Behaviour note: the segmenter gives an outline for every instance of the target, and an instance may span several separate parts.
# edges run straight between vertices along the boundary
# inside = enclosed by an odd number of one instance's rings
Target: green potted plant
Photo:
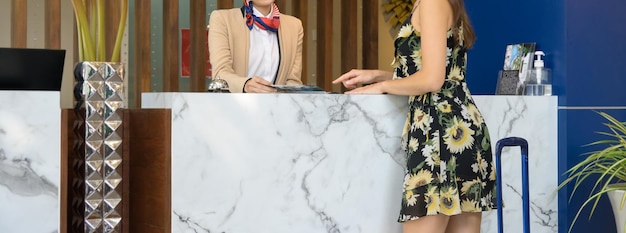
[[[125,66],[120,61],[120,51],[127,19],[128,0],[71,0],[76,18],[79,60],[74,69],[76,83],[74,92],[76,121],[75,133],[76,153],[72,161],[73,177],[72,185],[73,195],[70,201],[74,210],[71,214],[72,224],[70,232],[127,232],[130,223],[128,210],[129,202],[127,186],[128,178],[123,169],[128,162],[122,155],[123,125],[122,109],[126,105],[124,86]],[[107,51],[106,44],[105,25],[108,19],[105,5],[119,4],[120,18],[114,45],[111,51]],[[107,59],[107,52],[111,53]]]
[[[621,122],[605,112],[597,112],[609,122],[603,124],[610,129],[606,132],[599,132],[599,134],[607,136],[607,139],[592,142],[587,146],[602,146],[603,148],[599,150],[586,153],[587,157],[567,171],[568,178],[563,181],[558,187],[560,189],[569,184],[573,184],[572,196],[584,181],[591,179],[596,179],[590,194],[580,207],[570,226],[569,231],[571,231],[574,224],[586,206],[591,205],[591,210],[589,218],[591,218],[602,195],[607,194],[612,204],[618,233],[624,233],[626,226],[626,207],[625,209],[626,198],[626,122]]]
[[[119,56],[124,32],[126,24],[128,5],[128,0],[117,0],[120,5],[120,16],[114,48],[111,53],[111,57],[107,59],[106,54],[107,50],[105,42],[105,27],[107,20],[105,9],[105,0],[71,0],[75,15],[77,28],[78,39],[79,61],[119,62]]]
[[[125,92],[125,64],[120,62],[120,52],[122,45],[125,28],[127,23],[128,5],[128,0],[70,0],[75,14],[78,45],[78,62],[74,68],[74,75],[76,80],[74,93],[76,102],[89,101],[92,96],[91,100],[102,99],[116,101],[115,106],[119,106],[123,108],[127,102]],[[112,21],[119,26],[109,32],[116,33],[113,48],[107,48],[106,37],[106,25]],[[94,96],[94,94],[104,94],[104,96]],[[115,21],[117,16],[119,16],[119,22]],[[107,58],[107,53],[111,56]],[[109,16],[114,14],[116,17]],[[113,10],[120,12],[111,12]]]

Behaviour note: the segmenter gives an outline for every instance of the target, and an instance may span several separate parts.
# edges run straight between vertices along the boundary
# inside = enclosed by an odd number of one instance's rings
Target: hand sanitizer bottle
[[[536,59],[533,64],[533,68],[530,72],[529,77],[524,87],[524,94],[534,96],[548,96],[552,95],[551,74],[550,69],[544,67],[544,60],[541,59],[546,54],[542,51],[536,51],[535,53]]]

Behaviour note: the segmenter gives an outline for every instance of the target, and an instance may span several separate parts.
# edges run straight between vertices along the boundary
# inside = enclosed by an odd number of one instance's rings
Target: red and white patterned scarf
[[[244,0],[245,15],[246,19],[246,23],[250,30],[251,30],[254,25],[258,26],[260,29],[267,30],[274,32],[277,32],[280,24],[280,13],[277,5],[273,2],[271,13],[269,18],[254,16],[253,5],[252,1]]]

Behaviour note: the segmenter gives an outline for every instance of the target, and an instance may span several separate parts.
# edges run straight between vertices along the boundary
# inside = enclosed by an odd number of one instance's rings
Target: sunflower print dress
[[[407,166],[403,184],[402,206],[398,221],[402,222],[417,219],[423,216],[443,214],[449,216],[467,212],[479,212],[495,209],[495,166],[493,162],[489,132],[482,116],[475,104],[467,87],[465,79],[467,55],[463,46],[462,27],[450,29],[447,34],[446,78],[440,91],[409,97],[409,111],[402,135],[402,145],[407,154]],[[422,69],[420,36],[408,19],[401,28],[395,41],[394,79],[406,77]]]

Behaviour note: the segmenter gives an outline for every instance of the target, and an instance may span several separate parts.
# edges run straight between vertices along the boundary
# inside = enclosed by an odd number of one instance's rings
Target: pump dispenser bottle
[[[546,55],[543,51],[537,51],[533,54],[537,57],[533,64],[533,69],[530,70],[529,76],[524,86],[524,95],[539,96],[548,96],[552,95],[551,74],[551,70],[545,67],[544,60],[541,59]]]

